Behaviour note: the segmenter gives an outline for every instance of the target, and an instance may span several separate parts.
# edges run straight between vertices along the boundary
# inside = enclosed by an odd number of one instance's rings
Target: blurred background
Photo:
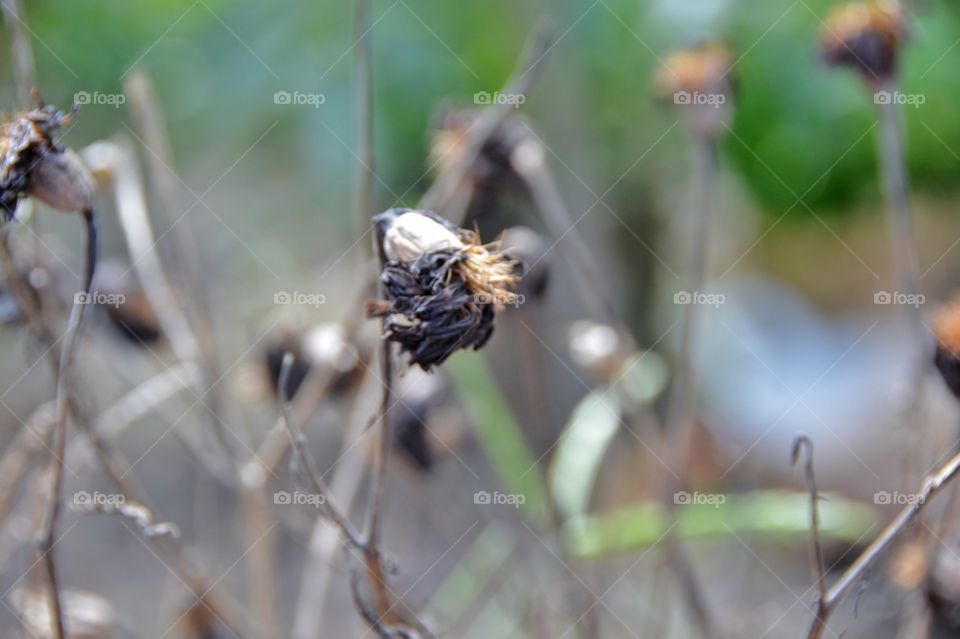
[[[129,391],[174,370],[173,385],[192,375],[169,344],[120,331],[105,307],[91,313],[77,368],[87,411],[126,458],[125,477],[146,489],[158,518],[177,524],[182,554],[253,618],[251,636],[374,637],[352,605],[349,561],[311,504],[282,503],[299,486],[282,451],[261,483],[268,504],[249,497],[250,474],[279,415],[275,390],[279,356],[290,347],[333,380],[303,417],[311,448],[342,506],[361,523],[375,438],[377,322],[361,320],[372,228],[358,221],[356,198],[361,155],[354,57],[372,40],[374,209],[416,206],[444,162],[432,140],[451,109],[476,109],[508,82],[537,23],[554,35],[538,76],[514,115],[537,144],[574,226],[556,238],[523,188],[496,174],[475,188],[465,219],[487,241],[514,227],[525,226],[545,283],[500,315],[493,339],[481,353],[461,353],[430,376],[400,363],[383,535],[397,607],[447,637],[696,637],[697,624],[661,542],[680,538],[717,624],[735,637],[804,637],[817,602],[807,549],[808,507],[802,475],[790,465],[790,444],[800,431],[814,442],[828,567],[841,571],[918,485],[920,475],[904,469],[904,447],[916,447],[923,473],[945,460],[957,440],[955,400],[933,373],[924,376],[922,417],[905,427],[900,419],[912,370],[909,333],[900,305],[883,302],[895,289],[878,167],[876,105],[857,73],[824,65],[817,47],[823,19],[834,3],[818,0],[741,3],[724,0],[554,0],[550,2],[376,0],[366,37],[356,40],[352,3],[145,0],[135,3],[30,0],[22,10],[42,99],[63,109],[83,103],[62,141],[95,163],[99,140],[135,150],[159,253],[177,295],[200,296],[209,318],[202,349],[216,361],[210,378],[147,401]],[[919,99],[902,107],[923,318],[953,293],[960,260],[960,110],[960,9],[950,1],[908,3],[911,33],[899,70],[900,90]],[[659,505],[673,472],[663,453],[662,419],[677,364],[689,232],[696,223],[690,135],[671,103],[655,98],[652,78],[672,49],[717,40],[732,52],[733,92],[711,192],[707,291],[719,302],[702,307],[694,357],[701,384],[685,498]],[[238,633],[199,604],[169,560],[122,518],[69,512],[57,550],[64,588],[76,591],[78,615],[112,619],[118,637],[228,637]],[[41,344],[13,324],[1,332],[0,437],[9,451],[22,438],[32,461],[4,492],[0,624],[7,636],[50,636],[32,544],[46,450],[22,432],[56,389]],[[929,636],[957,636],[960,584],[917,586],[910,558],[899,552],[880,565],[839,610],[830,628],[846,637],[899,637],[917,605],[931,615]],[[49,313],[62,323],[79,280],[80,222],[41,207],[11,232],[25,271],[51,280]],[[112,272],[128,287],[143,255],[132,249],[107,177],[97,201],[102,232],[100,288]],[[68,475],[65,495],[117,493],[72,427],[78,467]],[[170,149],[156,149],[137,112],[130,82],[149,82]],[[610,318],[586,296],[576,242],[582,242],[616,315]],[[9,54],[0,65],[0,105],[15,113],[18,86]],[[219,414],[246,490],[224,460],[209,413]],[[956,550],[948,526],[938,529],[943,547]],[[218,410],[206,404],[215,386]]]

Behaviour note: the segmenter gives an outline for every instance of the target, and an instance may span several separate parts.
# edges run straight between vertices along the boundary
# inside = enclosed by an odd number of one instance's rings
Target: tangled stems
[[[89,302],[97,257],[97,228],[94,213],[90,208],[82,212],[86,227],[86,253],[82,297],[75,299],[68,321],[58,373],[56,402],[56,420],[53,433],[54,440],[51,455],[52,474],[49,501],[43,522],[39,545],[39,551],[47,573],[50,587],[53,634],[54,639],[65,639],[66,635],[53,551],[58,520],[61,508],[60,494],[62,490],[66,434],[66,421],[69,408],[69,382],[85,308]]]

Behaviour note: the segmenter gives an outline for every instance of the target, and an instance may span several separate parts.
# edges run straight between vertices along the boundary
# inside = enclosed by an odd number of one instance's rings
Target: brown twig
[[[385,580],[386,576],[383,569],[381,550],[381,527],[387,463],[390,449],[389,411],[393,398],[393,372],[391,343],[382,337],[380,353],[380,381],[382,388],[380,407],[378,412],[379,438],[371,479],[371,493],[368,506],[364,538],[365,544],[365,557],[369,576],[376,595],[378,609],[388,623],[392,622],[390,595]],[[378,224],[375,240],[375,249],[381,268],[386,264],[386,258],[384,253],[382,231]],[[386,298],[386,287],[381,283],[380,292],[381,298]],[[384,335],[387,329],[385,317],[381,323],[381,330]]]
[[[359,549],[363,549],[365,545],[349,521],[335,506],[329,498],[329,492],[321,477],[315,461],[306,444],[306,439],[302,429],[295,421],[290,408],[287,383],[294,360],[292,353],[286,353],[283,358],[278,384],[281,411],[299,469],[308,481],[314,494],[321,497],[321,510],[339,529],[345,541]]]
[[[829,617],[849,590],[866,571],[895,540],[901,534],[911,526],[930,501],[960,472],[960,454],[957,454],[943,466],[926,477],[920,490],[909,500],[909,504],[891,521],[827,591],[819,604],[818,613],[808,635],[808,639],[819,639],[826,628]]]

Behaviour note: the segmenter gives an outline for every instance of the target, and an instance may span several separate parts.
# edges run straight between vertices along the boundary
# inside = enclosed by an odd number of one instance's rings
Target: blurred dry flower
[[[868,80],[884,80],[892,75],[896,66],[898,45],[904,41],[908,34],[904,12],[897,2],[855,2],[835,7],[825,20],[822,32],[822,49],[824,57],[830,64],[857,68],[865,74]]]
[[[348,339],[342,327],[337,324],[302,325],[295,321],[287,320],[265,339],[266,345],[263,362],[270,387],[274,394],[278,394],[280,374],[285,353],[293,353],[294,359],[287,381],[287,397],[293,398],[312,368],[318,366],[331,371],[334,376],[331,389],[331,394],[336,395],[350,385],[352,374],[358,370],[358,360],[346,345]]]
[[[512,169],[510,157],[515,147],[530,134],[522,117],[518,115],[506,118],[484,144],[468,175],[475,187],[482,191],[489,191],[510,187],[519,188],[522,183]],[[437,167],[437,174],[442,174],[457,163],[465,150],[470,131],[482,111],[478,109],[464,108],[446,108],[441,114],[432,138],[429,158],[431,165]]]
[[[8,220],[14,216],[19,199],[25,195],[31,195],[55,208],[66,211],[85,211],[91,208],[95,186],[93,178],[75,153],[53,140],[53,134],[75,116],[76,108],[65,115],[51,105],[39,105],[34,109],[22,113],[3,124],[0,139],[0,204]]]
[[[937,341],[934,359],[935,364],[946,384],[953,394],[960,399],[960,296],[957,296],[937,310],[932,319],[932,330]]]
[[[586,321],[578,321],[573,323],[569,331],[569,348],[572,359],[578,366],[606,383],[613,381],[622,369],[625,361],[634,352],[631,339],[611,325]]]
[[[720,132],[729,112],[733,88],[731,74],[733,58],[728,48],[720,43],[710,43],[677,51],[666,58],[654,77],[655,92],[661,99],[671,102],[681,109],[688,126],[697,133],[710,136]]]
[[[517,280],[515,261],[501,252],[499,241],[482,246],[477,232],[460,229],[431,212],[406,209],[392,209],[375,217],[382,265],[381,279],[387,299],[368,305],[368,316],[385,318],[385,338],[400,344],[401,351],[409,353],[411,362],[426,370],[441,363],[458,348],[481,348],[492,334],[495,311],[516,300],[512,289]]]

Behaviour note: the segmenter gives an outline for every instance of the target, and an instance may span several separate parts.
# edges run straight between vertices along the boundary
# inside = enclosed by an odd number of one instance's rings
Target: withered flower
[[[825,19],[822,34],[822,47],[824,58],[831,64],[857,68],[865,74],[868,80],[883,80],[889,78],[895,70],[898,46],[906,39],[908,32],[904,11],[895,2],[855,2],[836,7]]]
[[[483,346],[492,334],[495,312],[516,299],[512,289],[517,280],[517,262],[501,253],[500,242],[482,245],[476,232],[460,229],[430,211],[415,211],[408,209],[392,209],[375,217],[382,268],[381,279],[386,299],[369,305],[368,316],[385,318],[385,338],[398,343],[402,352],[408,353],[411,361],[426,371],[440,364],[455,350],[470,347],[477,349]]]
[[[668,56],[654,77],[654,89],[659,98],[671,102],[681,109],[688,123],[695,131],[706,134],[714,134],[719,132],[730,108],[733,87],[731,73],[733,58],[728,48],[722,44],[710,43],[678,51]]]
[[[956,396],[960,399],[960,295],[937,310],[932,321],[932,330],[937,340],[934,358],[935,364],[949,389]]]
[[[65,115],[51,105],[40,105],[3,123],[0,138],[0,206],[8,220],[14,216],[19,198],[29,194],[55,208],[66,211],[87,211],[91,209],[95,185],[92,177],[74,152],[58,143],[53,136],[56,131],[68,123],[74,117],[76,108]]]

